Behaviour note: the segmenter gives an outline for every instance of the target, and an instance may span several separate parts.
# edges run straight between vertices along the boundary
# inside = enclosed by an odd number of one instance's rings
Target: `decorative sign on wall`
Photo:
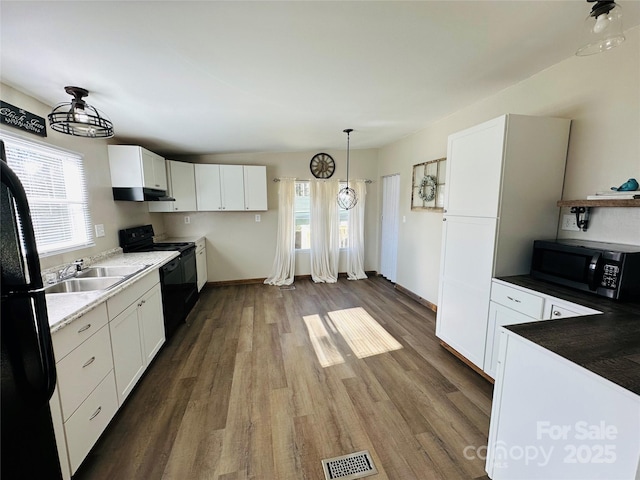
[[[47,136],[45,119],[6,102],[0,100],[0,123],[43,137]]]
[[[413,166],[412,191],[411,206],[412,210],[417,209],[442,210],[444,203],[444,195],[446,164],[446,158],[443,158],[422,163]]]

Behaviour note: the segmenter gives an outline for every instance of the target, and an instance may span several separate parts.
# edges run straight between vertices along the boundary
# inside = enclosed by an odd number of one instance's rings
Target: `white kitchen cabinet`
[[[167,178],[164,158],[139,146],[129,145],[108,145],[108,150],[112,187],[121,188],[145,188],[161,190],[167,190]]]
[[[601,314],[599,311],[575,304],[522,287],[509,284],[494,278],[491,289],[491,298],[488,321],[484,362],[483,369],[490,377],[495,378],[498,358],[501,326],[532,322],[551,319],[575,317],[584,315]]]
[[[165,341],[165,332],[162,306],[161,289],[159,284],[157,284],[141,298],[139,312],[139,318],[141,327],[143,343],[143,351],[145,355],[145,366],[148,366],[158,353]]]
[[[143,350],[143,343],[138,314],[139,305],[136,302],[109,323],[111,336],[118,402],[121,406],[145,371],[145,356]]]
[[[59,390],[56,384],[52,397],[49,402],[56,443],[61,470],[63,480],[71,480],[71,472],[68,457],[68,453],[63,420],[59,396]]]
[[[446,184],[444,208],[449,215],[466,216],[497,217],[500,199],[506,123],[507,117],[503,116],[491,121],[450,136],[448,142]]]
[[[260,167],[233,165],[195,164],[197,211],[233,211],[256,210],[266,210],[267,201],[266,188],[266,167]]]
[[[640,397],[568,360],[533,343],[506,329],[501,329],[500,350],[492,407],[486,465],[487,474],[492,480],[521,479],[629,479],[638,478],[640,462]]]
[[[244,182],[244,200],[245,210],[252,211],[267,211],[267,191],[266,166],[243,166]]]
[[[492,277],[529,273],[533,239],[555,238],[558,215],[557,199],[561,198],[570,124],[570,120],[508,114],[450,136],[448,143],[445,203],[436,334],[447,345],[481,370],[484,364]]]
[[[220,170],[220,165],[206,164],[194,164],[195,172],[197,211],[217,211],[222,210]]]
[[[65,478],[74,473],[117,411],[116,389],[113,374],[113,364],[106,306],[104,302],[69,325],[53,333],[52,340],[56,360],[57,376],[57,388],[50,403],[62,469]],[[60,435],[60,421],[64,434]]]
[[[107,301],[109,320],[118,403],[122,405],[135,386],[142,375],[165,341],[164,320],[162,312],[162,303],[158,272],[154,271],[144,277],[129,288],[124,290]]]
[[[244,210],[244,180],[243,169],[241,165],[227,165],[195,164],[197,208],[200,211],[231,211]]]
[[[197,285],[198,291],[201,291],[204,286],[207,282],[208,278],[207,267],[206,244],[205,238],[201,238],[196,244],[196,258],[197,280]]]
[[[442,276],[440,286],[438,310],[438,321],[436,325],[436,335],[473,363],[482,367],[484,357],[491,282],[491,276],[486,277],[486,272],[491,270],[494,256],[496,220],[490,218],[448,217],[443,226]],[[469,237],[473,238],[474,248],[468,248]]]
[[[167,191],[167,195],[175,199],[174,201],[153,201],[148,204],[150,212],[186,212],[197,211],[196,200],[195,173],[194,164],[167,160],[166,163],[167,180],[168,186]]]
[[[96,442],[115,414],[118,408],[113,371],[109,373],[83,403],[67,422],[65,426],[67,434],[67,445],[71,470],[75,473],[88,453]]]

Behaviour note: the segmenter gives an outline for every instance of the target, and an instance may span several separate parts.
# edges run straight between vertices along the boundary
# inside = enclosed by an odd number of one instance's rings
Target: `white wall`
[[[205,234],[207,242],[208,278],[212,281],[265,278],[270,274],[275,252],[278,217],[278,183],[271,181],[279,177],[294,177],[301,180],[310,180],[309,161],[318,151],[308,152],[234,154],[214,154],[196,157],[180,158],[197,163],[267,165],[268,212],[200,212],[190,213],[191,223],[185,226],[183,214],[165,214],[165,228],[168,235]],[[352,148],[350,152],[350,179],[360,178],[375,180],[372,184],[367,185],[365,230],[365,270],[377,270],[378,232],[377,228],[378,184],[376,174],[378,167],[377,150],[358,150]],[[346,176],[346,151],[326,150],[336,160],[336,171],[332,177],[344,180]],[[310,274],[309,251],[300,251],[296,258],[296,275]],[[345,256],[341,254],[340,271],[346,271]],[[357,143],[357,132],[353,132],[350,145]],[[261,213],[261,223],[255,222],[255,213]]]
[[[41,258],[41,268],[48,268],[71,262],[76,259],[109,250],[118,247],[118,230],[127,227],[142,224],[152,223],[157,233],[162,233],[164,229],[162,216],[158,214],[150,214],[145,202],[117,202],[113,200],[107,151],[107,143],[118,143],[116,139],[88,139],[61,134],[50,129],[47,122],[47,137],[39,137],[4,125],[0,126],[7,131],[33,141],[42,142],[76,152],[82,155],[85,168],[89,198],[89,205],[93,224],[104,224],[106,237],[96,238],[94,247]],[[6,102],[40,116],[46,118],[53,108],[0,82],[0,98]],[[61,88],[61,102],[70,100]]]
[[[567,162],[563,199],[576,199],[620,184],[631,177],[640,178],[640,26],[625,32],[628,40],[619,47],[603,54],[586,57],[572,57],[551,67],[520,83],[437,122],[414,134],[379,150],[380,176],[395,173],[401,173],[400,215],[408,220],[400,225],[397,283],[433,303],[437,302],[442,214],[410,210],[411,179],[412,165],[446,156],[447,135],[506,113],[561,117],[573,119]],[[640,209],[636,208],[593,209],[591,225],[587,232],[559,232],[559,237],[575,238],[640,245]]]

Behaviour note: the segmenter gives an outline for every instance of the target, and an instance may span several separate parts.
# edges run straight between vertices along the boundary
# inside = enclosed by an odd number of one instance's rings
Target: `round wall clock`
[[[318,153],[311,158],[310,165],[310,170],[313,175],[317,178],[324,179],[330,178],[333,174],[335,170],[335,161],[329,154],[325,153]]]

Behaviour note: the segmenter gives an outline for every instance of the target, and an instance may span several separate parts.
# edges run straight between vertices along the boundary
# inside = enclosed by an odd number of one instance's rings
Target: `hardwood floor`
[[[314,284],[309,280],[298,280],[293,291],[262,285],[238,285],[205,289],[187,322],[166,345],[73,479],[98,479],[324,480],[320,460],[368,449],[379,472],[370,479],[486,479],[483,459],[466,459],[487,442],[492,386],[439,346],[435,334],[435,316],[432,311],[393,289],[390,283],[379,277],[353,282],[342,279],[336,284]],[[358,359],[328,313],[360,307],[400,344],[401,348]],[[315,350],[328,359],[332,366],[322,367]],[[372,333],[362,341],[381,345]],[[367,332],[376,331],[370,320],[365,320]],[[358,341],[358,332],[347,335],[350,342]]]

